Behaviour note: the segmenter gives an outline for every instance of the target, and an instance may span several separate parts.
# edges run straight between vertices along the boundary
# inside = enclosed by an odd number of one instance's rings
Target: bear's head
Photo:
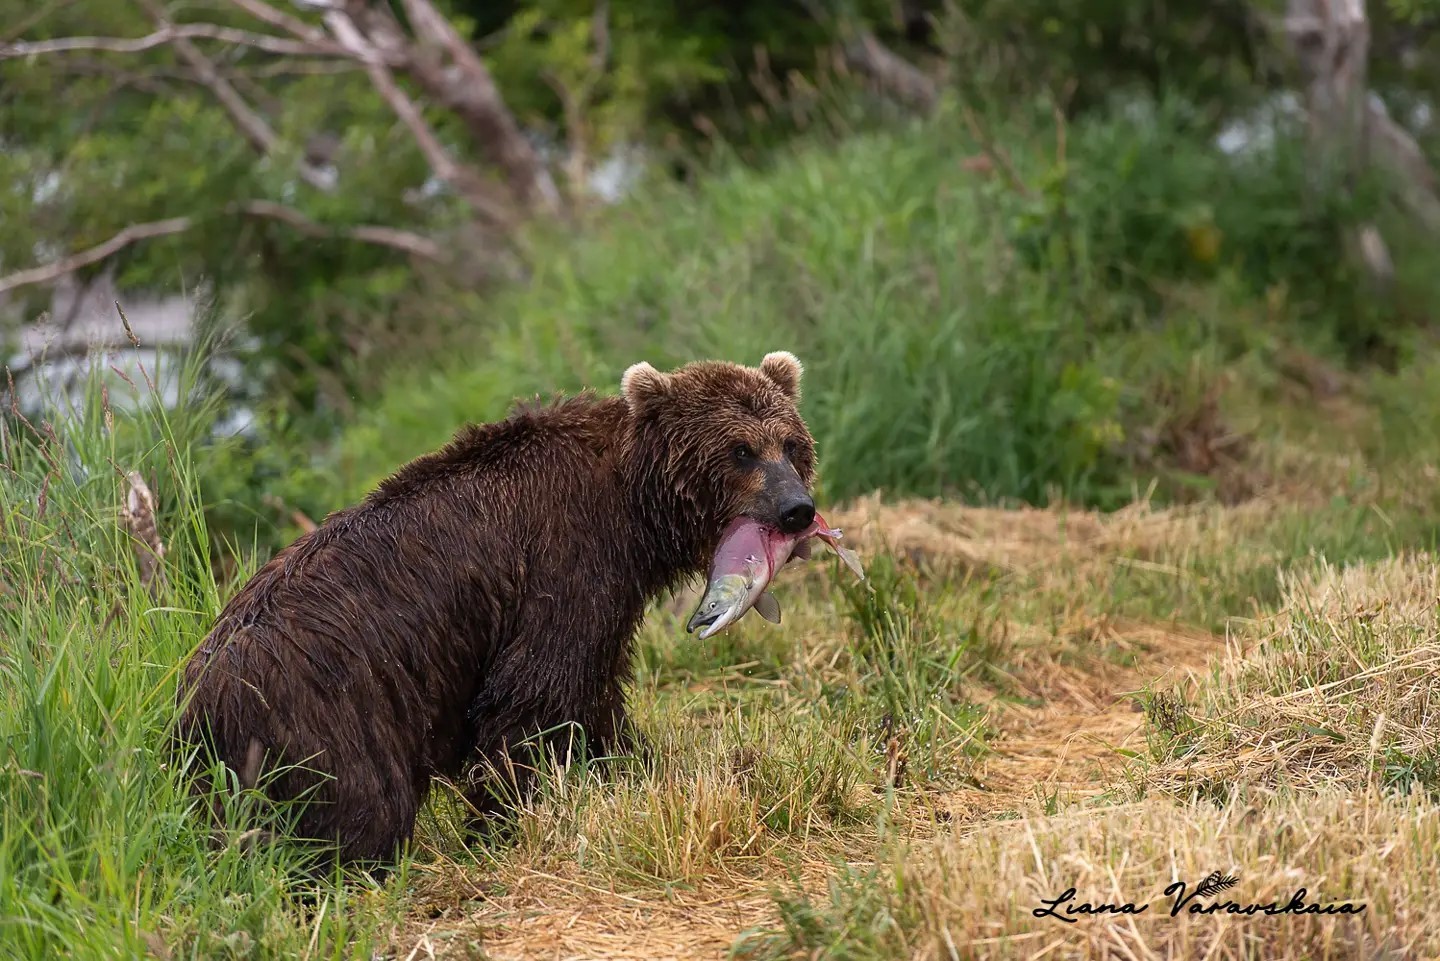
[[[634,441],[632,453],[650,482],[651,493],[670,501],[701,540],[713,541],[735,516],[749,516],[791,534],[810,526],[816,509],[811,495],[816,459],[814,441],[798,410],[802,366],[792,353],[780,351],[767,354],[757,368],[716,361],[695,362],[667,373],[641,361],[626,370],[622,379],[622,394],[630,412]]]

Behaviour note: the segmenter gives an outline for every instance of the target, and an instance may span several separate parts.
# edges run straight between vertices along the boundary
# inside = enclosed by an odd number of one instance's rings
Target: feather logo
[[[1230,875],[1224,875],[1218,871],[1214,871],[1203,880],[1196,888],[1194,893],[1196,897],[1209,897],[1235,886],[1238,882],[1238,878]]]

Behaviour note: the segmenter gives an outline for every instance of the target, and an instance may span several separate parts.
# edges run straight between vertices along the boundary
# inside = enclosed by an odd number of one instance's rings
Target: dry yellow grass
[[[1339,569],[1327,566],[1286,586],[1286,604],[1266,626],[1238,639],[1180,725],[1195,725],[1153,780],[1171,790],[1200,789],[1242,781],[1307,788],[1342,785],[1357,790],[1405,781],[1409,768],[1440,765],[1440,739],[1433,725],[1440,702],[1435,683],[1440,656],[1440,569],[1431,557],[1402,557],[1372,565]]]
[[[889,945],[899,957],[1306,959],[1310,958],[1440,958],[1440,901],[1430,892],[1440,867],[1440,807],[1428,793],[1387,790],[1383,757],[1435,756],[1433,675],[1440,660],[1440,569],[1430,557],[1410,557],[1343,569],[1327,567],[1287,584],[1285,605],[1272,621],[1233,643],[1211,677],[1201,678],[1198,712],[1208,712],[1184,752],[1145,779],[1149,795],[1134,803],[1080,808],[966,829],[904,851],[895,864],[909,902],[893,909],[911,914]],[[1239,877],[1237,886],[1207,901],[1285,905],[1302,886],[1306,902],[1366,904],[1359,915],[1170,916],[1174,898],[1162,893],[1176,879],[1195,885],[1214,870]],[[1079,917],[1075,924],[1032,913],[1073,887],[1079,902],[1150,905],[1140,914]],[[1186,793],[1203,780],[1203,797]]]
[[[1156,797],[1134,803],[998,823],[905,852],[899,870],[905,881],[908,930],[894,939],[897,956],[920,958],[1248,959],[1431,958],[1440,953],[1440,902],[1430,892],[1440,868],[1440,810],[1426,800],[1330,790],[1302,796],[1259,796],[1219,806]],[[1304,903],[1366,905],[1363,913],[1354,916],[1189,914],[1171,915],[1174,898],[1163,893],[1177,879],[1194,887],[1214,870],[1239,878],[1236,886],[1203,903],[1288,904],[1298,889],[1305,888]],[[1073,887],[1072,908],[1082,902],[1148,905],[1142,914],[1077,916],[1075,924],[1032,913]]]
[[[1068,563],[1093,567],[1114,564],[1118,557],[1173,558],[1217,549],[1230,540],[1262,527],[1281,505],[1258,499],[1228,509],[1212,505],[1158,509],[1143,501],[1109,514],[1057,507],[1018,509],[969,507],[937,499],[888,503],[873,495],[836,512],[830,520],[844,530],[846,540],[866,551],[884,550],[920,561],[930,560],[1039,575]],[[1180,567],[1173,562],[1161,568],[1178,573]]]
[[[1204,669],[1209,659],[1222,650],[1222,641],[1208,633],[1141,624],[1108,625],[1106,629],[1138,659],[1133,667],[1122,667],[1101,658],[1091,658],[1069,667],[1036,656],[1025,679],[1027,691],[1044,699],[1041,705],[1009,704],[996,712],[997,736],[976,775],[974,785],[947,794],[944,805],[952,816],[962,820],[1027,809],[1059,799],[1070,803],[1106,794],[1122,783],[1133,754],[1146,751],[1147,719],[1133,695],[1147,683],[1183,680]]]

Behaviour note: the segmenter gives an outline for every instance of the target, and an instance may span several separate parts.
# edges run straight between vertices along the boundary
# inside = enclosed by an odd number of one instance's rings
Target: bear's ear
[[[767,376],[794,402],[798,402],[800,395],[800,381],[804,370],[796,356],[787,351],[778,351],[765,354],[759,369]]]
[[[671,375],[660,372],[647,362],[642,361],[632,365],[624,372],[621,382],[622,394],[633,414],[639,414],[648,406],[664,396],[669,391]]]

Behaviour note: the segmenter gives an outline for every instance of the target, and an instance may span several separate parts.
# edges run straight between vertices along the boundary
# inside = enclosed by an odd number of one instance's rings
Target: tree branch
[[[504,172],[520,203],[554,211],[559,205],[559,195],[534,150],[507,109],[487,67],[445,16],[428,0],[400,0],[418,41],[420,56],[411,56],[410,71],[426,90],[463,118],[478,147],[489,153]],[[436,56],[442,52],[450,58],[448,67]]]
[[[306,235],[320,238],[343,239],[389,248],[442,264],[448,259],[444,247],[430,238],[402,229],[376,225],[331,228],[310,219],[297,210],[269,201],[248,201],[225,208],[228,213],[281,222]],[[196,222],[192,217],[178,217],[131,225],[104,242],[56,261],[0,277],[0,294],[24,287],[49,282],[101,261],[139,241],[182,233],[192,228]]]
[[[939,98],[939,93],[933,80],[919,69],[888,48],[869,30],[857,30],[847,40],[844,47],[845,57],[856,67],[873,78],[883,89],[923,114],[933,113]]]
[[[49,264],[23,270],[0,278],[0,294],[22,287],[47,282],[106,259],[128,246],[142,240],[177,234],[189,229],[194,221],[189,217],[176,217],[127,227],[102,243]]]
[[[1353,178],[1366,168],[1379,165],[1388,169],[1393,189],[1413,215],[1431,231],[1440,230],[1440,199],[1435,192],[1436,176],[1411,135],[1392,120],[1370,92],[1367,73],[1370,56],[1370,28],[1364,0],[1289,0],[1284,19],[1267,21],[1287,39],[1305,83],[1304,94],[1316,165],[1339,174],[1341,189],[1349,190]],[[1394,274],[1393,262],[1377,227],[1367,223],[1348,239],[1377,281],[1388,283]]]
[[[1371,156],[1389,168],[1399,181],[1399,191],[1410,210],[1431,231],[1440,232],[1440,198],[1436,192],[1436,173],[1429,163],[1423,151],[1408,131],[1390,117],[1381,105],[1372,101],[1367,103],[1367,122],[1371,137]]]
[[[306,42],[318,45],[330,45],[323,30],[312,26],[260,0],[231,0],[232,4],[259,20],[277,28],[281,29]]]
[[[401,251],[435,262],[446,261],[446,254],[441,245],[428,237],[398,228],[374,225],[365,225],[343,228],[330,228],[310,219],[295,209],[269,201],[251,201],[242,206],[242,212],[247,216],[280,221],[309,236],[348,239]]]
[[[832,33],[840,41],[841,53],[848,64],[868,75],[887,93],[908,104],[922,114],[931,114],[938,103],[940,92],[935,81],[918,68],[883,44],[872,32],[842,13],[829,9],[819,0],[800,0],[808,15],[817,23]]]
[[[0,60],[76,51],[100,51],[120,53],[139,53],[179,41],[198,39],[211,39],[254,48],[279,55],[344,56],[345,52],[333,43],[295,40],[210,24],[188,23],[179,25],[168,24],[145,36],[136,38],[96,37],[67,37],[37,41],[0,44]]]

